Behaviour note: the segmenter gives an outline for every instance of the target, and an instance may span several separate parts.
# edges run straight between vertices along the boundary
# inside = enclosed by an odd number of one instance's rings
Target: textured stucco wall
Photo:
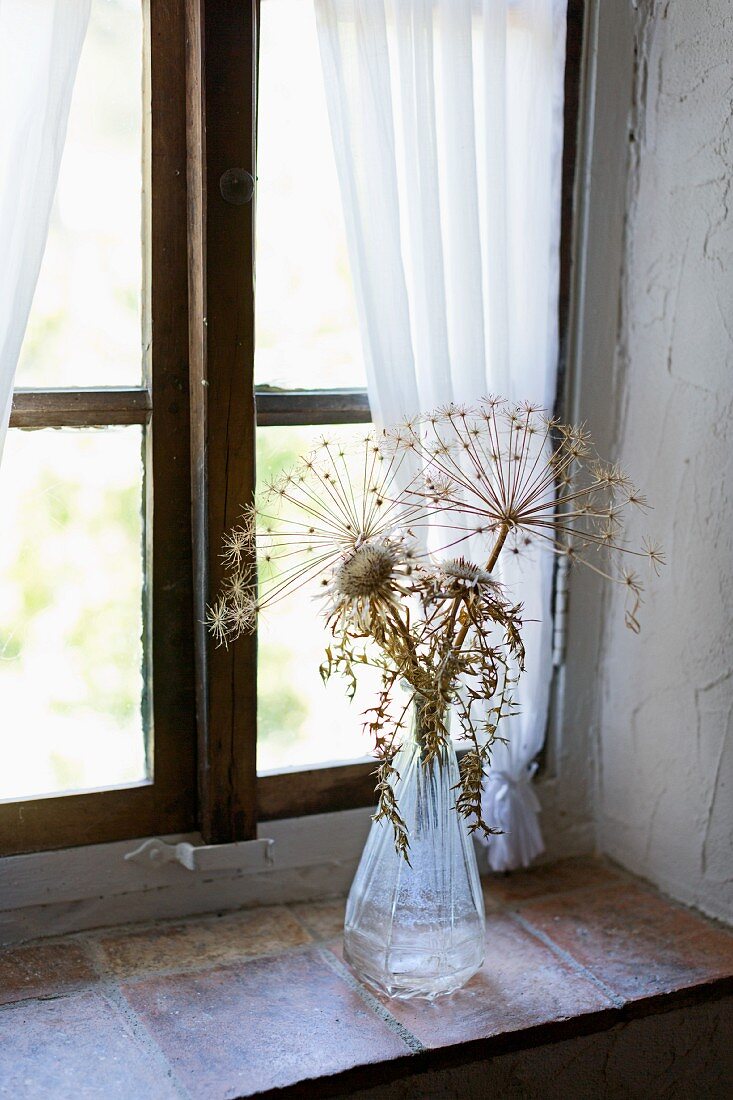
[[[604,602],[599,668],[600,708],[597,719],[598,840],[603,851],[679,898],[724,919],[733,920],[733,178],[733,8],[729,0],[634,2],[623,0],[633,48],[627,140],[628,157],[614,355],[610,372],[615,400],[603,410],[591,381],[604,362],[592,365],[581,406],[595,429],[600,422],[615,455],[642,484],[655,509],[634,531],[651,528],[664,544],[669,564],[662,578],[650,586],[638,638],[620,628],[620,609],[611,598]],[[607,284],[614,290],[613,254]],[[593,329],[593,313],[585,318],[586,328]]]

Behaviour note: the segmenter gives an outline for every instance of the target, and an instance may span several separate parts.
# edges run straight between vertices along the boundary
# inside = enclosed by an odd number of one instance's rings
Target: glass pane
[[[365,380],[339,191],[324,94],[313,4],[303,0],[263,0],[261,11],[258,120],[257,266],[255,382],[285,388],[320,388],[364,386]]]
[[[9,431],[0,472],[0,512],[3,518],[3,537],[0,541],[0,688],[3,760],[0,770],[0,797],[9,798],[118,784],[147,778],[142,701],[143,484],[141,427],[99,430]]]
[[[258,716],[258,767],[260,771],[308,764],[359,759],[370,755],[372,745],[362,728],[364,710],[373,703],[378,683],[378,673],[365,668],[359,679],[359,689],[352,703],[346,698],[344,682],[335,676],[324,688],[319,672],[328,638],[318,604],[313,598],[318,586],[305,586],[265,612],[260,618],[258,642],[259,709]],[[261,484],[309,450],[323,433],[323,429],[309,428],[275,427],[258,430],[258,474]],[[329,438],[357,442],[363,435],[363,427],[327,428]]]
[[[19,387],[70,387],[138,384],[141,379],[142,345],[141,318],[142,256],[141,240],[143,6],[141,0],[93,0],[89,29],[82,52],[47,245],[15,381]]]

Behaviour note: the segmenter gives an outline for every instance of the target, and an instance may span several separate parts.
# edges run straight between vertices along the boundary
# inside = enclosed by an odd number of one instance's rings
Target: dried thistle
[[[440,525],[450,546],[457,546],[474,535],[495,540],[487,568],[492,570],[506,542],[514,555],[535,544],[587,567],[627,591],[627,622],[633,629],[643,587],[636,576],[630,583],[628,571],[613,564],[624,554],[646,559],[655,570],[665,562],[659,548],[645,541],[639,550],[624,544],[624,522],[630,509],[648,510],[648,504],[619,465],[603,463],[593,451],[589,434],[584,428],[564,425],[530,404],[514,405],[492,396],[472,408],[450,406],[390,433],[396,450],[414,453],[425,471],[422,484],[413,484],[405,494],[411,503],[434,500],[436,484],[443,486]]]
[[[377,757],[375,819],[392,823],[397,851],[408,858],[409,836],[396,799],[394,759],[404,737],[408,710],[417,707],[422,764],[439,766],[450,737],[446,716],[452,707],[469,747],[462,757],[455,809],[472,831],[495,832],[481,817],[482,788],[503,716],[516,712],[513,691],[524,667],[521,605],[509,601],[495,570],[502,554],[514,555],[536,546],[584,565],[626,590],[626,625],[636,631],[643,587],[635,571],[615,564],[623,556],[645,557],[656,572],[665,561],[660,548],[646,540],[638,551],[625,545],[624,522],[628,509],[649,507],[622,469],[598,460],[586,429],[561,424],[536,407],[489,397],[473,407],[452,405],[407,422],[380,436],[368,432],[354,454],[324,438],[314,451],[274,481],[225,538],[222,558],[227,576],[221,594],[208,613],[208,625],[218,645],[255,630],[258,614],[306,584],[315,588],[330,637],[321,671],[324,682],[336,672],[346,679],[348,695],[354,696],[359,669],[366,664],[380,670],[382,686],[364,721]],[[478,562],[454,552],[469,540],[486,548]],[[420,536],[429,528],[433,553],[422,548]],[[260,575],[252,568],[256,548]]]
[[[433,509],[418,499],[408,500],[399,493],[398,485],[403,476],[404,456],[384,450],[374,432],[367,433],[354,453],[325,438],[295,466],[281,474],[266,489],[257,502],[245,511],[241,523],[225,537],[223,563],[229,575],[239,573],[256,546],[259,572],[257,587],[250,576],[250,599],[256,586],[259,612],[317,578],[324,589],[330,586],[338,569],[361,547],[388,547],[389,541],[406,543],[406,535],[412,529],[424,527]]]
[[[410,579],[415,571],[415,552],[410,538],[405,536],[384,536],[362,543],[342,558],[335,567],[330,581],[327,577],[321,578],[327,621],[335,633],[346,628],[363,632],[379,632],[379,624],[387,617],[397,614],[401,600],[410,595],[412,590]]]

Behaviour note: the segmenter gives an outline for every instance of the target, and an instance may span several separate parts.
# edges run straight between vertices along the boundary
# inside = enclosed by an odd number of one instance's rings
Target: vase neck
[[[443,707],[439,710],[435,709],[435,704],[421,695],[416,694],[414,698],[411,728],[411,739],[421,750],[425,748],[428,732],[432,733],[440,725],[447,729],[448,714],[447,708]]]

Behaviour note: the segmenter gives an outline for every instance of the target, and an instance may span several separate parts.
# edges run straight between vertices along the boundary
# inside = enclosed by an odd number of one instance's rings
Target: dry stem
[[[486,572],[492,572],[496,564],[509,532],[509,525],[505,523],[502,525],[496,542],[486,565]],[[471,624],[470,616],[465,615],[463,623],[452,647],[454,653],[460,652],[464,643]],[[456,597],[451,625],[451,631],[457,613],[460,597]]]

